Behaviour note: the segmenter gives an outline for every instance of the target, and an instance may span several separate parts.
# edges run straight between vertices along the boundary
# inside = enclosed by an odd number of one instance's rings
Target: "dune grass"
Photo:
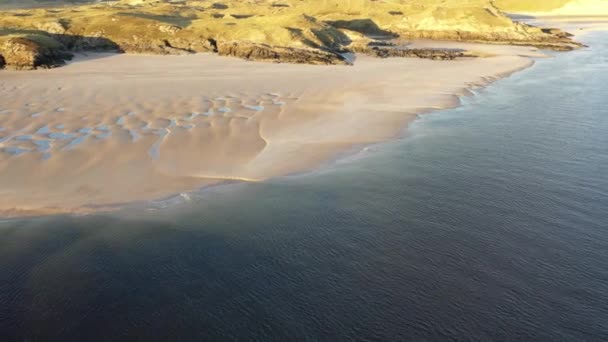
[[[0,12],[0,27],[30,30],[46,30],[51,27],[67,35],[87,37],[104,37],[121,46],[138,46],[166,44],[191,48],[193,42],[211,39],[218,41],[246,41],[279,46],[325,48],[331,49],[349,44],[353,38],[386,36],[391,37],[398,36],[415,37],[418,32],[424,37],[440,39],[458,39],[464,37],[490,41],[532,41],[543,39],[546,35],[539,29],[515,23],[493,4],[504,5],[506,9],[519,8],[529,1],[509,0],[265,0],[187,0],[173,3],[157,0],[121,0],[94,4],[86,3],[65,7],[65,1],[57,2],[62,6],[11,10]],[[544,0],[541,2],[557,6],[567,0]]]

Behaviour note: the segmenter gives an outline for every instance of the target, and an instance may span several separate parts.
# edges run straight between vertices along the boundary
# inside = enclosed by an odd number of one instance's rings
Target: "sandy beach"
[[[413,48],[463,49],[483,57],[441,61],[406,58],[382,59],[358,56],[353,66],[319,66],[250,62],[234,58],[206,54],[167,56],[116,54],[83,54],[63,68],[23,72],[1,71],[0,79],[0,215],[4,217],[56,213],[86,213],[117,208],[127,203],[157,199],[229,181],[261,181],[274,177],[312,169],[353,149],[402,135],[409,122],[428,111],[458,106],[460,96],[467,95],[470,88],[478,87],[532,65],[533,59],[547,56],[536,48],[423,40],[406,43]],[[576,6],[521,19],[530,23],[559,27],[579,34],[607,27],[600,2],[584,1]],[[582,15],[593,10],[600,16]]]
[[[94,55],[79,58],[63,68],[25,72],[4,71],[0,76],[0,209],[3,216],[66,212],[87,212],[112,208],[128,202],[154,199],[230,180],[258,181],[312,168],[355,146],[373,143],[400,135],[406,125],[421,113],[434,109],[456,106],[467,88],[478,86],[532,65],[531,56],[539,55],[533,48],[485,46],[495,50],[497,57],[439,61],[416,59],[377,59],[360,56],[354,66],[319,66],[260,63],[207,55],[172,56]]]

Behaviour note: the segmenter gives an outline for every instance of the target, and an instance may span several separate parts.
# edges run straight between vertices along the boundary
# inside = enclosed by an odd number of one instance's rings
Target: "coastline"
[[[180,56],[94,54],[82,55],[64,68],[23,72],[5,71],[0,82],[0,103],[11,103],[0,108],[0,167],[0,217],[19,217],[58,214],[86,214],[119,209],[130,204],[161,200],[208,187],[237,181],[256,182],[276,177],[311,171],[356,150],[403,135],[412,121],[427,112],[460,106],[460,97],[469,95],[472,88],[482,87],[533,65],[534,59],[549,57],[537,48],[447,41],[419,40],[407,45],[412,48],[461,49],[480,57],[443,61],[403,58],[380,59],[359,55],[355,66],[323,66],[272,64],[204,54]],[[544,21],[541,15],[528,20],[573,29],[570,17]],[[585,29],[574,31],[578,35],[597,28],[606,29],[606,21],[584,21]]]
[[[65,213],[83,214],[120,208],[123,204],[157,199],[229,181],[258,181],[313,169],[351,149],[387,140],[400,135],[408,124],[423,112],[459,106],[459,97],[468,93],[467,89],[481,86],[533,65],[532,59],[521,55],[538,54],[535,49],[497,46],[488,49],[509,50],[511,54],[487,58],[469,58],[453,61],[435,61],[416,59],[379,59],[361,57],[354,67],[267,64],[207,55],[164,56],[102,55],[76,61],[61,69],[26,72],[4,72],[1,85],[4,96],[10,97],[12,104],[7,110],[12,118],[2,124],[5,132],[26,126],[1,145],[4,151],[0,160],[2,198],[0,204],[2,216],[26,216]],[[36,149],[42,139],[34,133],[46,127],[59,136],[83,132],[63,141],[56,138],[45,152]],[[7,148],[19,147],[29,150],[19,155],[6,155]],[[35,104],[30,101],[36,93],[39,100]],[[161,72],[161,67],[171,69],[171,73]],[[31,118],[33,111],[41,115]]]

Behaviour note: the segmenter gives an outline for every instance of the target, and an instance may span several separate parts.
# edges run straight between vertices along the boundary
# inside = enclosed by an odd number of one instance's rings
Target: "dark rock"
[[[21,37],[14,37],[6,40],[0,47],[0,52],[5,68],[21,70],[28,70],[40,68],[49,68],[64,65],[65,61],[71,59],[72,55],[64,50],[62,46],[44,46],[43,44]]]
[[[247,42],[222,42],[217,44],[217,51],[220,56],[230,56],[242,58],[249,60],[264,61],[271,61],[283,63],[310,64],[325,65],[340,64],[344,65],[349,63],[344,57],[338,54],[330,52],[318,50],[283,47],[278,47],[262,44]]]
[[[467,56],[463,50],[453,49],[434,49],[430,48],[418,49],[405,49],[391,48],[375,46],[371,46],[367,51],[359,51],[379,58],[389,58],[393,57],[410,58],[419,58],[437,60],[453,60],[457,58]]]
[[[247,19],[252,17],[255,15],[247,14],[231,14],[232,17],[236,19]]]
[[[513,34],[504,32],[491,32],[485,33],[458,31],[428,31],[418,30],[420,31],[405,32],[401,34],[400,38],[411,40],[419,39],[442,40],[446,40],[472,42],[476,42],[490,44],[515,45],[520,46],[531,46],[539,48],[560,51],[568,51],[585,46],[571,39],[567,33],[559,34],[555,34],[557,31],[546,31],[541,34],[518,39],[514,39]]]

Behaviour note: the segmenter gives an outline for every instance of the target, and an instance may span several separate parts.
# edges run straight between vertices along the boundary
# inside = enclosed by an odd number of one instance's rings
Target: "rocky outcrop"
[[[410,58],[419,58],[435,60],[453,60],[460,57],[465,57],[467,56],[463,50],[453,49],[440,49],[426,48],[422,49],[418,48],[414,49],[403,49],[387,47],[380,47],[374,46],[363,52],[370,55],[380,58],[389,58],[393,57]]]
[[[346,58],[336,53],[319,50],[293,48],[285,47],[275,47],[270,45],[247,42],[225,42],[216,44],[218,54],[222,56],[230,56],[237,57],[249,60],[254,60],[278,62],[283,63],[311,64],[322,65],[349,64]]]
[[[0,66],[10,69],[23,70],[28,70],[40,68],[48,68],[62,65],[69,59],[73,56],[66,52],[59,46],[46,46],[38,42],[21,37],[14,37],[4,40],[0,45]]]
[[[438,31],[421,30],[417,31],[400,32],[400,38],[413,40],[418,39],[443,40],[473,42],[489,44],[519,45],[536,47],[542,49],[561,51],[567,51],[582,47],[583,45],[573,40],[570,35],[560,31],[542,31],[536,34],[522,35],[515,35],[509,32],[487,32],[485,33],[449,30],[450,31]]]
[[[144,37],[139,37],[135,35],[128,40],[113,41],[100,35],[90,36],[68,35],[51,35],[54,39],[60,42],[68,49],[72,51],[105,51],[135,53],[147,53],[152,54],[175,55],[193,53],[214,52],[215,46],[210,43],[210,40],[203,37],[193,37],[189,38],[175,37],[169,37],[166,39],[152,39]]]
[[[380,58],[393,58],[397,57],[402,58],[419,58],[435,60],[453,60],[462,57],[471,57],[471,54],[467,54],[465,50],[461,49],[439,48],[408,48],[396,45],[390,41],[380,40],[373,40],[375,41],[363,42],[359,42],[350,47],[349,52],[358,53]]]

